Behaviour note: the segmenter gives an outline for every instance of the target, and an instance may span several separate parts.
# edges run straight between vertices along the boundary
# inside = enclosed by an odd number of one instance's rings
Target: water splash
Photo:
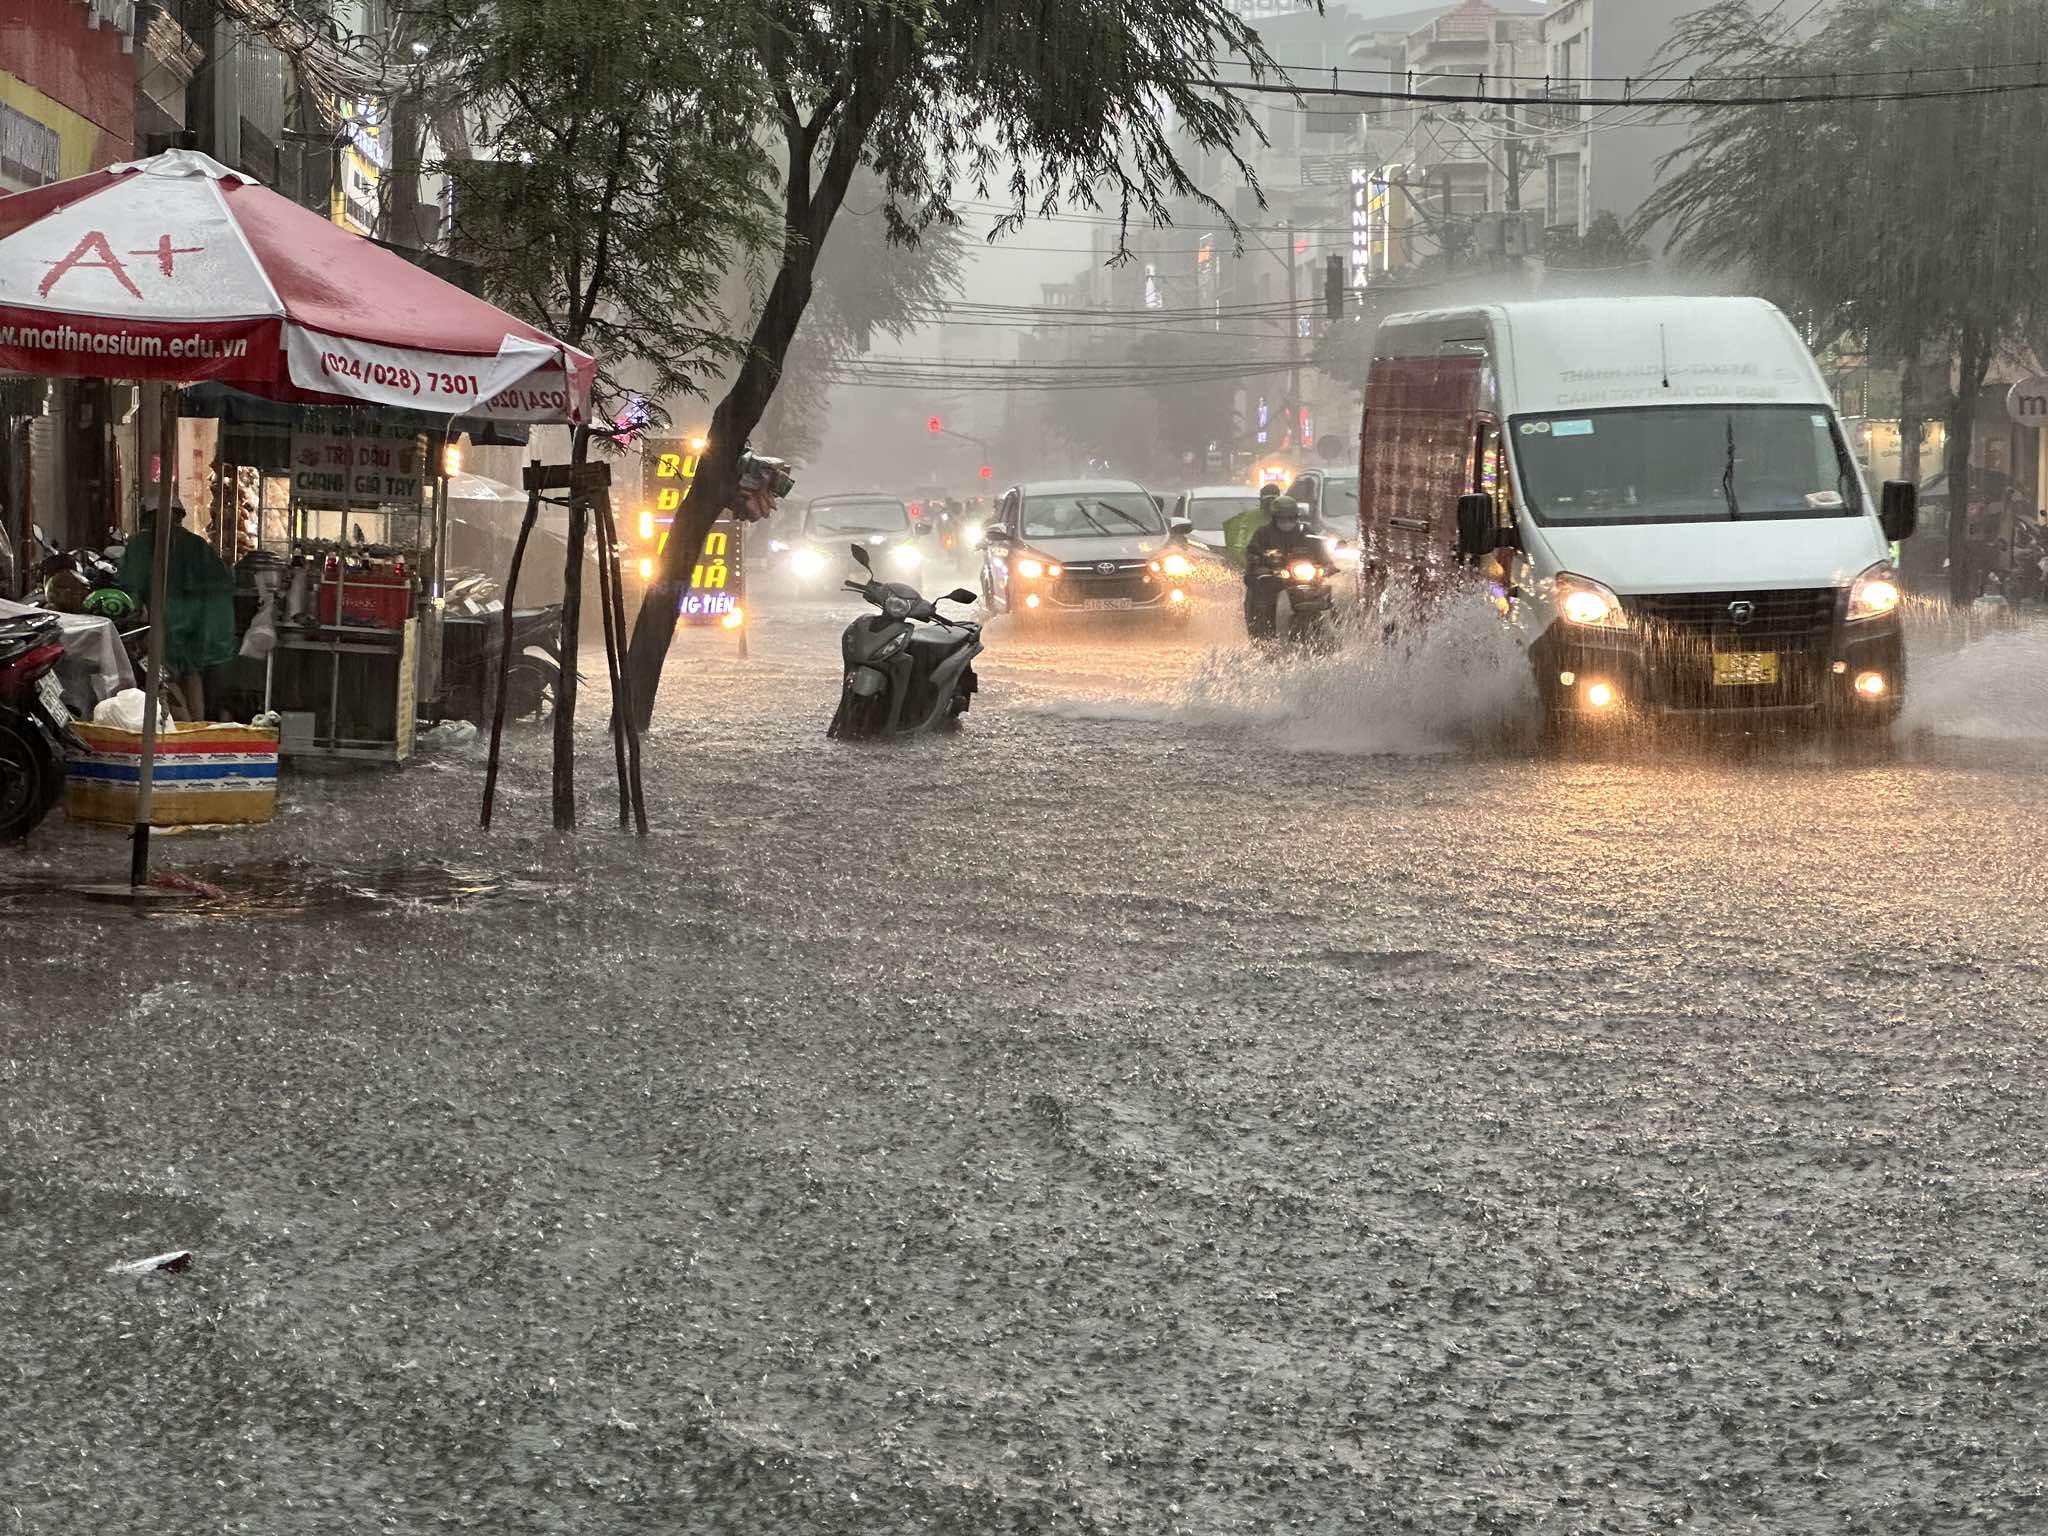
[[[1488,748],[1524,741],[1538,725],[1538,705],[1525,654],[1483,599],[1448,604],[1426,624],[1405,627],[1389,639],[1374,625],[1344,624],[1334,648],[1322,653],[1235,645],[1208,651],[1185,680],[1163,697],[1114,693],[1062,698],[1047,705],[1048,712],[1076,720],[1128,720],[1189,725],[1212,735],[1241,735],[1282,750],[1360,755],[1428,755]]]
[[[1909,679],[1901,729],[1917,734],[2000,742],[2048,740],[2048,626],[2027,624],[2001,628],[1956,645],[1950,636],[1922,629],[1909,630]]]

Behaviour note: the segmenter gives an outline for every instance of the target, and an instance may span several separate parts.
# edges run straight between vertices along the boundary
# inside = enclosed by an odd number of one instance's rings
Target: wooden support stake
[[[493,714],[481,816],[481,826],[487,830],[491,824],[495,788],[498,774],[506,703],[506,687],[513,640],[513,618],[514,598],[525,551],[537,520],[540,504],[540,491],[529,483],[528,502],[512,555],[503,600],[503,619],[500,652],[496,662],[496,682],[493,691]]]
[[[634,705],[624,601],[623,581],[614,516],[608,493],[598,502],[603,539],[609,547],[608,576],[618,620],[619,666],[615,682],[614,706],[616,723],[624,738],[633,815],[637,836],[646,837],[650,831],[645,810],[638,717]]]
[[[621,693],[621,651],[624,620],[614,594],[613,575],[618,559],[613,545],[608,488],[597,495],[594,518],[597,548],[597,575],[611,699],[611,725],[619,801],[619,824],[622,831],[630,825],[632,802],[619,700]]]

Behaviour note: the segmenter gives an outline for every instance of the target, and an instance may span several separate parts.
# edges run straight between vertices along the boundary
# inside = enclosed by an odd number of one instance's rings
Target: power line
[[[1593,107],[1662,107],[1683,108],[1772,106],[1961,99],[2048,90],[2048,79],[1964,87],[1868,92],[1799,92],[1776,94],[1709,96],[1694,93],[1663,97],[1625,95],[1618,97],[1580,96],[1552,100],[1554,105]],[[1335,86],[1300,86],[1189,77],[1177,83],[1211,88],[1223,92],[1316,96],[1326,98],[1413,102],[1446,105],[1457,104],[1528,105],[1542,100],[1516,95],[1381,90]]]

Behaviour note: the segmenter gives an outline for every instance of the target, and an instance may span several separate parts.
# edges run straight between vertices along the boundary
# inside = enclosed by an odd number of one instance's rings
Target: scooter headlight
[[[912,604],[906,596],[890,595],[884,599],[882,606],[886,617],[899,620],[909,616]]]
[[[1298,561],[1289,568],[1289,574],[1296,583],[1313,583],[1320,573],[1317,565],[1309,561]]]
[[[1852,584],[1846,618],[1851,622],[1880,618],[1896,612],[1901,602],[1901,595],[1893,568],[1888,562],[1882,562],[1865,570]]]
[[[827,562],[823,554],[815,549],[803,548],[793,551],[790,560],[791,570],[800,579],[806,581],[815,580],[824,574]]]
[[[1559,613],[1566,623],[1576,626],[1619,630],[1629,628],[1627,615],[1618,597],[1603,584],[1570,574],[1561,574],[1556,578],[1555,593]]]

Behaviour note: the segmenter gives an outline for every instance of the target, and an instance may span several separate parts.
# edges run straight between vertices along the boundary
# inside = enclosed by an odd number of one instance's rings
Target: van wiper
[[[1735,487],[1737,453],[1733,418],[1731,413],[1726,419],[1726,462],[1721,484],[1730,519],[1738,521],[1742,516]]]

